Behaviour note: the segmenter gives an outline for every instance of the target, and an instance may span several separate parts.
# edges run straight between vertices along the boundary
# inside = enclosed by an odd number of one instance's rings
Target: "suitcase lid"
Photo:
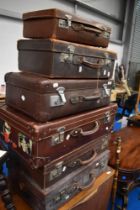
[[[95,47],[86,45],[73,43],[59,40],[53,39],[23,39],[18,41],[17,46],[18,50],[25,50],[44,51],[49,51],[53,52],[71,54],[89,57],[101,58],[106,59],[110,59],[114,60],[117,59],[117,54],[114,52],[106,49],[100,48]]]
[[[102,31],[108,31],[106,32],[111,33],[111,28],[101,23],[99,23],[95,21],[91,20],[83,19],[82,18],[72,14],[65,11],[64,11],[57,9],[53,8],[55,9],[42,10],[34,11],[26,13],[23,14],[23,20],[26,21],[34,19],[38,19],[51,18],[56,18],[60,19],[59,18],[72,21],[73,22],[83,23],[84,24],[89,25]]]
[[[99,92],[99,88],[103,88],[105,86],[104,85],[108,87],[111,85],[111,81],[105,80],[80,80],[66,79],[68,80],[62,79],[49,79],[43,75],[27,72],[10,72],[5,75],[5,80],[6,84],[11,84],[9,85],[17,86],[24,89],[41,94],[54,93],[59,92],[60,87],[62,89],[63,87],[63,92],[66,91],[74,90],[89,89],[95,89],[95,91]]]
[[[110,112],[110,116],[114,116],[116,112],[117,106],[116,104],[110,104],[109,106],[105,107],[92,111],[80,114],[62,118],[44,123],[40,123],[35,121],[31,118],[23,114],[19,111],[13,109],[5,105],[1,107],[0,108],[0,119],[4,121],[11,127],[19,131],[30,138],[31,139],[35,141],[40,141],[49,137],[53,135],[54,134],[58,133],[58,128],[62,128],[63,126],[65,132],[69,130],[71,130],[75,129],[80,126],[86,125],[90,122],[95,122],[95,120],[100,119],[105,119],[106,114]]]

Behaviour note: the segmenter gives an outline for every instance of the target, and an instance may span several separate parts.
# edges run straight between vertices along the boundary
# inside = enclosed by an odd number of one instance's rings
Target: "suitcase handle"
[[[95,125],[93,129],[88,131],[83,131],[83,129],[82,128],[78,128],[75,130],[71,131],[70,135],[74,136],[78,136],[80,134],[84,136],[86,136],[91,135],[95,133],[99,130],[100,126],[98,122],[99,121],[94,121]]]
[[[77,32],[81,31],[85,31],[83,30],[91,32],[95,32],[97,35],[102,33],[103,32],[99,29],[95,27],[92,27],[86,26],[82,24],[74,24],[73,22],[71,26],[74,31],[79,31]]]
[[[81,190],[86,190],[92,186],[95,181],[96,178],[95,178],[93,173],[90,174],[90,175],[92,178],[91,182],[87,185],[86,186],[82,186],[78,184],[78,186],[77,187]]]
[[[77,159],[76,162],[78,162],[82,165],[86,165],[93,161],[97,155],[96,151],[93,150],[93,154],[91,158],[87,160],[84,161],[80,159]]]
[[[85,101],[89,101],[97,99],[101,98],[100,97],[100,95],[98,94],[94,96],[83,96],[83,98]]]
[[[72,96],[70,99],[71,103],[74,104],[81,103],[79,102],[86,101],[90,101],[99,99],[101,96],[100,94],[97,94],[93,96]]]
[[[81,65],[82,64],[93,69],[98,69],[103,67],[103,64],[96,63],[92,63],[84,59],[81,61]]]

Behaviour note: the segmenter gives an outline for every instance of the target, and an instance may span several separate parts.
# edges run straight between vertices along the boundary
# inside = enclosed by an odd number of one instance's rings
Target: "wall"
[[[19,39],[22,35],[22,25],[20,20],[20,22],[12,19],[0,17],[0,83],[3,83],[4,81],[4,74],[7,72],[12,71],[16,71],[17,69],[17,48],[16,50],[17,39]]]
[[[17,55],[17,40],[21,38],[22,38],[22,21],[17,20],[4,17],[5,16],[0,16],[0,30],[1,28],[0,38],[0,83],[4,83],[4,74],[7,72],[12,71],[16,71],[18,70]],[[68,1],[62,0],[41,0],[43,1],[35,0],[29,0],[26,4],[26,1],[20,0],[13,0],[11,4],[11,0],[0,0],[0,9],[8,10],[14,12],[16,12],[18,15],[28,11],[43,9],[48,8],[56,8],[63,9],[69,12],[74,13],[75,9],[73,3]],[[78,7],[77,14],[80,15],[84,18],[94,19],[100,21],[100,22],[104,22],[107,20],[101,20],[92,13],[92,11]],[[110,43],[109,45],[109,49],[114,51],[118,53],[118,58],[117,62],[120,64],[122,60],[123,50],[123,45],[116,44]],[[109,6],[113,7],[112,5]]]

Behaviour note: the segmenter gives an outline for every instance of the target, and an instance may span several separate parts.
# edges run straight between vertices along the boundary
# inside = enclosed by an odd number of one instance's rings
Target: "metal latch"
[[[72,23],[71,19],[72,21],[72,16],[67,14],[65,15],[66,19],[67,20],[63,19],[59,19],[59,27],[62,28],[67,28],[71,27]]]
[[[104,123],[109,123],[111,120],[111,115],[109,111],[105,113]]]
[[[55,167],[50,173],[49,179],[50,181],[55,179],[56,177],[60,176],[63,172],[63,161],[60,162],[55,165]]]
[[[59,95],[54,95],[50,96],[50,106],[53,107],[61,106],[65,104],[66,102],[66,98],[64,93],[65,89],[64,87],[59,87],[55,90],[57,91]]]
[[[65,127],[62,127],[57,129],[58,131],[58,133],[54,134],[51,139],[51,143],[53,147],[54,146],[63,142],[64,140]]]
[[[64,16],[68,19],[67,20],[68,27],[71,27],[71,22],[72,16],[67,14],[67,15]]]
[[[103,84],[103,88],[107,96],[110,96],[110,89],[108,89],[108,85],[107,84]]]
[[[75,50],[75,47],[73,45],[69,45],[67,48],[67,50],[64,54],[64,52],[60,54],[60,62],[72,63],[73,62],[73,58]]]
[[[58,93],[61,98],[62,102],[65,104],[66,103],[66,99],[64,94],[65,88],[63,87],[59,87],[56,89]]]

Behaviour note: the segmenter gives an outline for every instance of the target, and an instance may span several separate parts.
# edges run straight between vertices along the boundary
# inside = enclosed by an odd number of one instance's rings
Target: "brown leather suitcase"
[[[107,165],[109,157],[109,150],[107,150],[101,154],[93,161],[89,164],[73,172],[49,187],[43,190],[44,189],[39,188],[33,180],[29,177],[23,171],[17,170],[17,175],[13,178],[17,181],[12,181],[15,183],[14,186],[18,185],[19,191],[19,192],[23,197],[23,198],[27,200],[34,210],[55,210],[57,209],[77,194],[82,191],[90,188],[93,184],[98,176],[104,172],[107,171],[108,167]]]
[[[18,154],[22,155],[27,162],[31,165],[36,168],[46,164],[62,156],[83,145],[85,145],[89,142],[93,141],[97,138],[110,133],[113,125],[114,118],[116,111],[116,103],[111,105],[94,111],[87,112],[82,114],[60,119],[45,123],[37,123],[30,118],[6,106],[0,108],[0,119],[4,121],[3,131],[2,131],[5,141],[11,143]]]
[[[110,137],[110,135],[104,135],[86,144],[72,151],[49,163],[38,169],[32,169],[30,164],[25,161],[22,156],[16,155],[15,154],[14,167],[14,169],[16,164],[18,169],[18,170],[25,171],[26,174],[32,179],[43,189],[51,185],[57,181],[61,179],[75,170],[91,163],[99,154],[108,149],[108,144]]]
[[[30,73],[24,72],[12,72],[6,74],[5,78],[6,84],[6,104],[9,106],[21,111],[34,119],[39,122],[45,122],[54,119],[74,114],[80,113],[84,111],[92,110],[96,108],[108,105],[110,101],[110,83],[106,80],[64,80],[48,79],[45,77]]]
[[[103,24],[95,22],[96,21],[90,20],[86,20],[72,14],[67,13],[67,12],[56,9],[50,9],[48,10],[44,10],[36,11],[25,13],[23,15],[23,36],[27,38],[51,38],[63,40],[73,42],[90,45],[101,47],[107,47],[110,38],[111,28]]]
[[[107,210],[108,208],[109,200],[111,193],[112,185],[113,181],[114,169],[113,171],[110,167],[107,172],[104,173],[98,177],[93,185],[88,189],[79,193],[73,198],[61,207],[60,206],[59,210]]]
[[[81,45],[73,43],[52,39],[44,40],[45,39],[39,40],[28,40],[24,39],[18,41],[18,48],[19,54],[18,59],[19,65],[19,69],[23,71],[32,72],[41,74],[45,75],[50,78],[72,78],[76,79],[80,78],[97,79],[101,78],[102,79],[111,78],[113,73],[114,65],[116,57],[116,53],[103,49],[85,45]]]

